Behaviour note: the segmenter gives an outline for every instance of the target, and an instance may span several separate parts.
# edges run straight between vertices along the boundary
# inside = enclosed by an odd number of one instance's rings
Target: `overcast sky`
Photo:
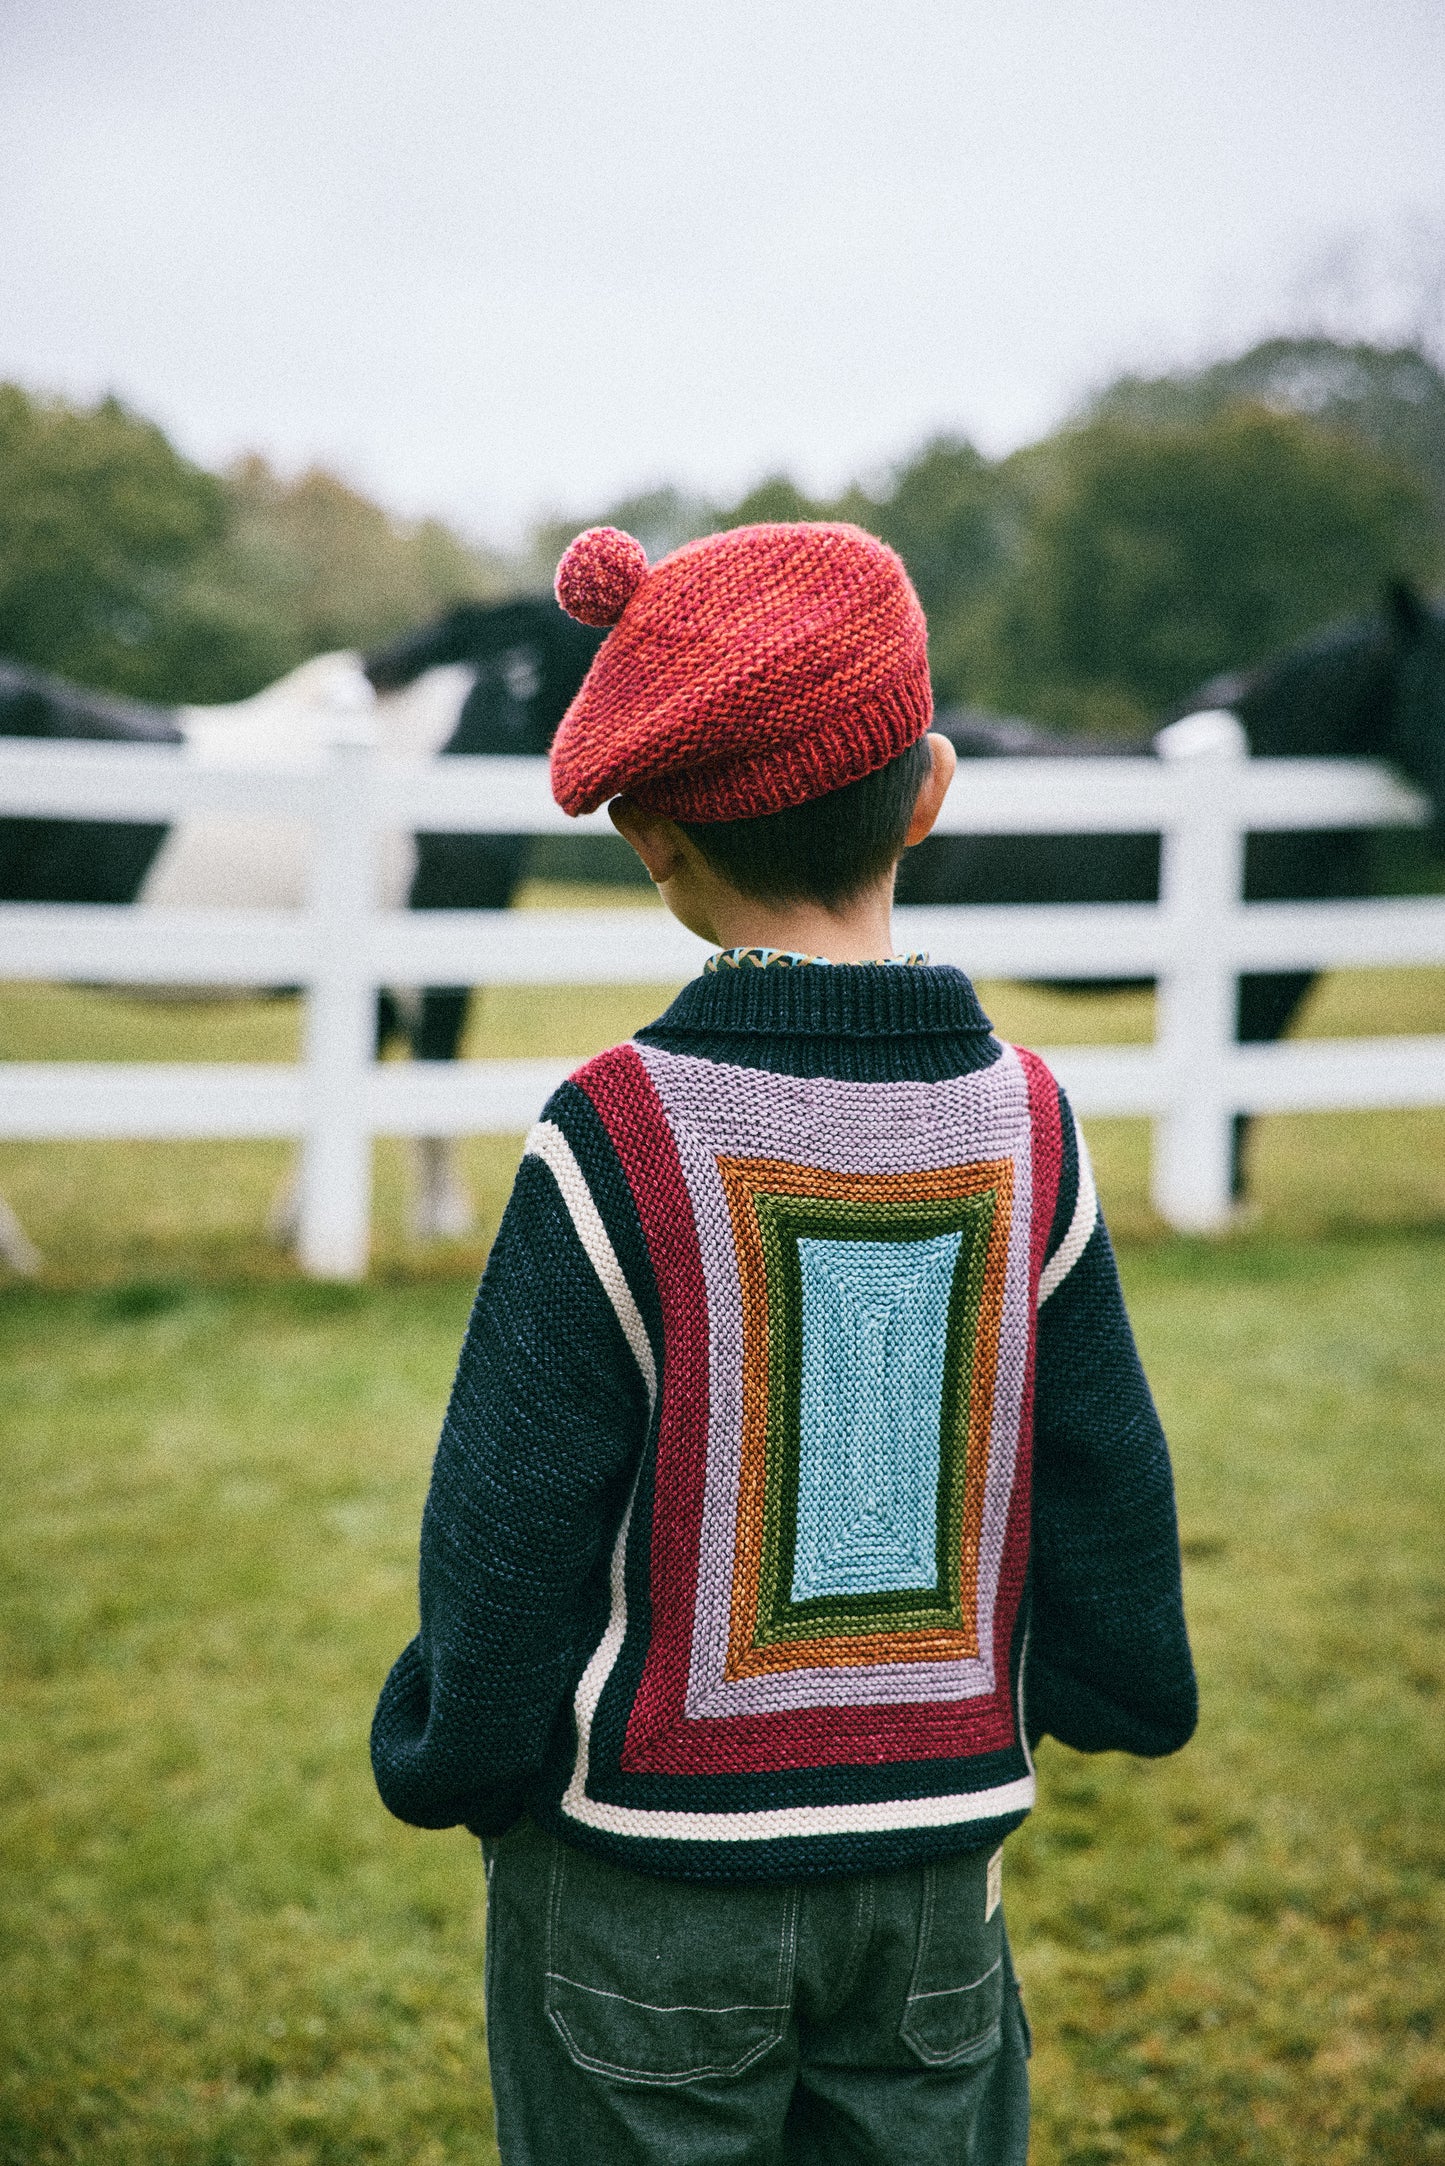
[[[781,466],[817,487],[870,471],[944,427],[998,451],[1041,432],[1115,369],[1198,357],[1274,324],[1308,267],[1344,236],[1445,223],[1445,7],[1437,0],[763,0],[63,0],[0,0],[0,375],[85,396],[114,387],[208,463],[257,446],[289,469],[321,459],[405,512],[436,511],[503,539],[540,510],[581,510],[663,477],[725,493]]]

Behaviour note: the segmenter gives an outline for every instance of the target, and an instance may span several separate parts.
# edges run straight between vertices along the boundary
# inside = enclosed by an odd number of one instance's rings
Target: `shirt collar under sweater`
[[[835,967],[829,957],[766,946],[728,947],[710,956],[704,964],[704,973],[712,974],[725,969],[758,968],[793,968],[810,966]],[[917,966],[926,964],[929,959],[925,952],[891,955],[880,960],[896,966]]]
[[[688,983],[661,1017],[637,1034],[642,1043],[774,1072],[884,1081],[937,1080],[991,1065],[1001,1050],[967,975],[949,965],[833,964],[826,968],[728,970],[699,976]]]

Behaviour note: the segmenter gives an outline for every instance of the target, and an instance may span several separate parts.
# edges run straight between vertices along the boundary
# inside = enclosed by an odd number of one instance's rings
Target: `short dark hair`
[[[712,822],[679,822],[711,867],[741,893],[766,901],[811,901],[836,910],[895,865],[901,855],[916,802],[932,761],[926,740],[921,739],[873,773],[804,804],[751,818]]]

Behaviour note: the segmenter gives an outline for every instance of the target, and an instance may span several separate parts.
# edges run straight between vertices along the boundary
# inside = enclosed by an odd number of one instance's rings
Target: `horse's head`
[[[1395,689],[1387,754],[1429,798],[1433,810],[1432,837],[1436,847],[1445,852],[1445,609],[1424,599],[1405,582],[1396,582],[1386,598],[1386,619],[1395,654]]]
[[[403,689],[430,669],[474,662],[476,647],[493,612],[481,604],[460,603],[440,617],[414,628],[365,656],[363,666],[375,690],[383,693]]]
[[[550,595],[522,595],[500,603],[460,603],[437,620],[410,632],[366,657],[364,666],[373,686],[382,694],[406,688],[425,673],[442,667],[465,665],[477,672],[472,721],[484,707],[495,719],[501,701],[515,711],[505,743],[492,741],[497,730],[489,723],[476,744],[453,743],[449,749],[544,751],[583,679],[604,634],[570,619]],[[511,742],[520,728],[522,742]]]

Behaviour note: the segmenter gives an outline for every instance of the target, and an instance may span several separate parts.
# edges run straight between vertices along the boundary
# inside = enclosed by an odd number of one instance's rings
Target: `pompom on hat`
[[[605,526],[588,530],[571,544],[558,565],[555,581],[556,598],[566,613],[586,626],[597,628],[615,625],[648,571],[647,553],[639,541],[619,529]]]
[[[623,793],[649,812],[694,823],[754,817],[814,799],[876,771],[926,733],[933,715],[923,613],[901,561],[887,546],[854,525],[797,522],[737,528],[687,544],[649,569],[641,543],[613,528],[590,529],[571,544],[557,568],[556,593],[562,607],[585,624],[614,626],[560,725],[551,753],[552,794],[568,814],[582,814]]]

